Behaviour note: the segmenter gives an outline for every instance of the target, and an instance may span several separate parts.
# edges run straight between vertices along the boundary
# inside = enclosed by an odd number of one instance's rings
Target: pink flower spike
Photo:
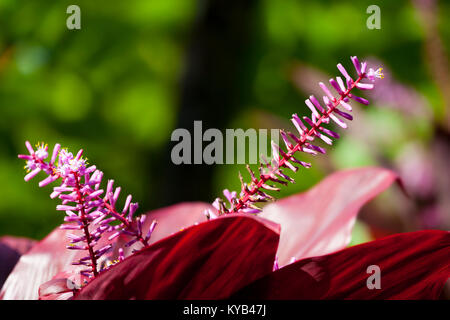
[[[115,204],[116,203],[121,191],[121,187],[117,187],[115,190],[115,191],[113,195],[112,199],[110,199],[110,201],[113,207]]]
[[[26,160],[32,160],[33,158],[33,157],[29,155],[25,155],[19,154],[18,157],[19,159]]]
[[[230,203],[231,204],[235,198],[236,198],[237,194],[235,191],[231,192],[227,189],[226,188],[223,192],[224,195]]]
[[[89,174],[95,171],[96,171],[96,167],[97,166],[93,165],[89,167],[85,170],[85,174]]]
[[[351,121],[352,119],[353,121],[353,116],[336,108],[336,109],[333,111],[337,114]]]
[[[319,82],[319,85],[321,88],[329,98],[331,101],[335,101],[336,99],[329,90],[323,82]]]
[[[341,90],[344,92],[346,91],[345,85],[341,77],[336,77],[336,79]]]
[[[309,144],[308,143],[304,145],[308,146],[307,147],[323,154],[327,153],[325,152],[327,151],[323,148],[315,145]]]
[[[323,100],[325,104],[328,108],[328,110],[332,109],[333,107],[333,105],[327,96],[323,96]]]
[[[38,168],[35,169],[29,173],[24,177],[24,180],[28,182],[30,180],[38,174],[41,170],[42,169],[38,167]]]
[[[49,176],[43,180],[39,182],[39,187],[43,187],[57,180],[60,177],[57,175],[51,175]]]
[[[129,208],[128,220],[129,218],[130,222],[134,214],[138,208],[139,207],[138,203],[130,203]]]
[[[109,242],[110,241],[114,239],[120,235],[122,233],[118,231],[119,232],[116,232],[112,235],[109,237],[108,238]]]
[[[306,147],[302,147],[301,150],[306,153],[313,155],[317,155],[317,152],[311,149]]]
[[[347,128],[347,124],[346,123],[342,121],[333,114],[330,113],[329,115],[332,120],[337,124],[343,128],[345,129]]]
[[[126,243],[125,246],[125,247],[129,247],[138,241],[137,239],[132,239],[132,240]]]
[[[350,99],[351,98],[356,101],[360,103],[365,105],[369,105],[369,101],[361,97],[356,96],[354,95],[350,95]]]
[[[29,141],[26,141],[25,143],[26,147],[30,154],[31,155],[35,154],[34,153],[34,151]]]
[[[84,240],[85,238],[84,234],[83,236],[81,236],[73,234],[69,234],[71,233],[67,234],[67,238],[73,243],[79,242]]]
[[[72,187],[60,186],[58,187],[54,187],[54,189],[52,189],[56,192],[73,192],[74,190],[74,188]]]
[[[261,210],[260,209],[248,208],[243,208],[240,212],[252,214],[257,214],[261,212]]]
[[[363,90],[370,90],[374,88],[374,85],[372,84],[361,83],[357,83],[356,86],[358,89]]]
[[[61,211],[70,211],[75,210],[73,211],[77,210],[77,208],[73,206],[65,205],[57,205],[56,210]]]
[[[366,72],[367,67],[367,63],[366,62],[362,62],[361,65],[361,74],[365,74]]]
[[[363,73],[361,69],[361,65],[357,57],[358,56],[351,56],[351,60],[359,76]]]
[[[83,149],[80,149],[75,158],[76,161],[80,160],[81,157],[83,153]]]
[[[101,195],[104,191],[105,190],[101,189],[96,191],[95,191],[91,193],[87,196],[86,196],[85,200],[90,200],[97,197]]]
[[[316,99],[314,95],[310,95],[309,100],[310,98],[310,100],[319,111],[319,112],[324,113],[325,111],[325,110],[321,105],[317,99]]]
[[[337,139],[341,138],[339,137],[341,136],[337,133],[329,129],[323,127],[319,127],[319,131],[320,130],[328,135]]]
[[[156,228],[157,222],[155,219],[151,224],[148,231],[146,236],[145,239],[147,241],[149,240],[155,228]]]
[[[124,252],[123,248],[119,248],[118,253],[118,259],[119,261],[123,261],[125,259]]]
[[[114,217],[110,217],[110,218],[102,220],[100,223],[101,226],[104,226],[116,220]],[[96,219],[95,221],[97,221]]]
[[[307,123],[312,127],[314,127],[315,123],[316,122],[312,120],[305,116],[304,115],[303,120]]]
[[[100,215],[99,217],[92,221],[92,225],[97,225],[102,222],[103,218],[104,219],[106,215]]]
[[[97,178],[97,184],[94,186],[95,190],[98,190],[100,186],[100,184],[102,180],[103,176],[103,172],[101,171],[100,171]]]
[[[212,204],[213,207],[219,211],[221,210],[221,204],[220,206],[221,200],[220,198],[216,198],[214,202]]]
[[[126,214],[125,213],[128,209],[132,199],[132,196],[130,195],[128,195],[125,202],[124,207],[122,211],[122,214]]]
[[[107,244],[109,245],[106,245],[100,249],[96,250],[95,253],[96,257],[98,258],[102,256],[104,254],[110,251],[112,248],[113,247],[112,244]]]
[[[290,150],[294,147],[293,146],[289,140],[287,136],[286,132],[285,132],[282,130],[280,130],[280,134],[282,137],[283,142],[284,142],[287,149]]]
[[[342,106],[349,111],[352,111],[352,109],[351,105],[347,103],[342,100],[340,102],[341,107]]]
[[[314,116],[315,115],[318,118],[320,118],[320,115],[314,106],[308,98],[307,100],[306,98],[305,103],[312,112]]]
[[[291,120],[294,125],[298,131],[300,135],[303,135],[304,132],[308,130],[307,129],[306,127],[302,122],[300,118],[299,118],[297,114],[293,114]]]
[[[329,145],[332,145],[332,140],[328,137],[320,133],[316,133],[316,135],[326,143]]]
[[[50,196],[51,199],[57,198],[62,192],[58,191],[55,191],[51,193]]]
[[[87,250],[88,248],[88,246],[86,245],[74,245],[70,244],[72,245],[67,245],[66,248],[72,250]]]
[[[54,164],[54,162],[55,162],[60,150],[61,146],[61,145],[57,143],[58,144],[54,144],[56,145],[54,146],[52,155],[51,159],[50,164]]]
[[[376,70],[370,68],[367,74],[367,78],[371,81],[374,82],[376,78],[381,79],[385,78],[384,77],[384,74],[382,72],[383,68],[379,68]]]
[[[81,222],[81,218],[75,215],[76,216],[65,216],[64,219],[65,222]]]
[[[113,188],[114,180],[110,179],[112,180],[108,180],[106,192],[107,194],[111,193]]]
[[[330,79],[329,80],[330,83],[339,94],[343,94],[345,90],[342,90],[338,83],[337,82],[337,81],[332,78]]]
[[[274,160],[278,162],[280,158],[279,154],[279,150],[280,148],[272,139],[271,143],[273,158]]]
[[[349,103],[351,98],[363,104],[368,104],[368,100],[353,95],[352,90],[358,88],[369,91],[374,86],[361,82],[366,79],[370,80],[383,77],[381,68],[375,71],[371,69],[368,74],[365,73],[366,67],[365,63],[360,64],[356,56],[352,56],[351,59],[359,75],[354,81],[340,62],[337,67],[343,76],[330,79],[330,83],[335,90],[330,90],[323,82],[319,82],[320,89],[325,93],[322,97],[325,104],[324,108],[312,95],[304,102],[311,111],[311,116],[300,118],[297,114],[293,114],[291,120],[298,131],[299,135],[288,132],[280,131],[286,148],[282,149],[272,141],[273,158],[269,161],[261,160],[258,179],[250,169],[251,182],[246,184],[240,175],[241,187],[240,197],[228,207],[222,200],[216,200],[213,204],[218,211],[218,215],[242,212],[246,209],[252,209],[255,203],[260,202],[259,196],[266,196],[262,189],[272,191],[279,191],[280,189],[266,182],[285,184],[288,182],[277,178],[286,179],[280,168],[291,168],[293,162],[297,163],[294,156],[296,151],[301,151],[315,155],[319,152],[324,154],[326,150],[311,143],[317,136],[327,144],[332,144],[334,138],[339,138],[339,134],[322,127],[330,122],[330,118],[342,128],[347,128],[347,125],[340,117],[350,120],[354,119],[352,115],[338,109],[341,104],[346,111],[352,111],[352,107]],[[293,145],[288,136],[296,143]],[[286,180],[292,182],[292,177]]]
[[[82,229],[82,225],[76,225],[64,224],[60,226],[59,225],[59,229],[66,230],[80,230]]]
[[[338,65],[337,63],[337,67],[342,74],[346,79],[348,81],[353,82],[353,80],[347,72],[346,70],[340,62]]]

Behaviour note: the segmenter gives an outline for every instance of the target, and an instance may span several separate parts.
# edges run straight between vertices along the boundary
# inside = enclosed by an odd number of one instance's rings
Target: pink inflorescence
[[[322,126],[331,120],[344,129],[348,127],[343,119],[352,120],[352,115],[348,113],[353,110],[349,103],[350,99],[368,106],[369,101],[352,93],[355,88],[362,90],[370,90],[374,88],[374,83],[365,83],[361,81],[366,79],[372,82],[383,77],[382,68],[375,69],[367,68],[367,63],[358,61],[357,56],[350,57],[358,76],[355,81],[341,64],[336,65],[345,79],[338,77],[328,80],[337,93],[335,96],[324,83],[320,82],[319,85],[325,94],[323,98],[323,105],[312,94],[305,102],[312,113],[310,117],[303,116],[303,120],[295,113],[291,120],[298,132],[297,134],[280,130],[280,134],[287,150],[285,151],[272,140],[272,149],[273,157],[270,162],[263,157],[259,167],[259,177],[247,166],[252,182],[245,183],[240,173],[241,191],[238,198],[236,192],[231,192],[227,189],[223,192],[228,204],[219,197],[212,204],[218,211],[206,210],[205,214],[208,219],[214,218],[220,215],[234,213],[258,213],[262,210],[254,204],[275,199],[265,191],[279,191],[279,187],[266,183],[270,181],[284,185],[289,182],[293,183],[295,181],[282,170],[286,168],[296,172],[299,168],[292,163],[308,168],[312,165],[294,158],[294,154],[299,151],[314,155],[326,152],[324,148],[311,143],[318,137],[328,145],[332,145],[332,138],[339,139],[339,134]],[[347,111],[343,111],[337,107],[341,107]]]
[[[58,143],[54,147],[50,161],[46,162],[48,155],[48,146],[43,143],[36,146],[36,151],[27,140],[25,144],[30,155],[18,155],[20,159],[26,160],[26,168],[28,172],[24,179],[28,181],[42,171],[48,176],[39,182],[39,186],[43,187],[61,178],[61,184],[53,189],[50,198],[59,198],[62,202],[56,209],[66,213],[61,229],[72,230],[83,230],[82,234],[68,234],[70,242],[66,249],[77,250],[86,250],[88,255],[72,263],[76,265],[81,265],[87,268],[80,273],[89,277],[95,276],[99,273],[98,259],[113,248],[111,241],[121,234],[131,235],[131,240],[124,246],[130,246],[136,242],[141,242],[143,246],[147,246],[151,235],[156,225],[156,220],[152,224],[144,237],[142,228],[146,215],[133,218],[139,204],[131,202],[132,196],[128,194],[122,211],[117,211],[116,204],[122,188],[118,187],[114,188],[114,180],[108,180],[106,190],[100,189],[103,176],[103,172],[99,171],[94,165],[88,166],[87,161],[82,156],[83,150],[79,151],[75,156],[66,149],[62,149]],[[102,237],[108,235],[107,244],[97,249],[97,244]],[[124,259],[123,250],[119,249],[119,261]],[[116,225],[111,225],[114,221]]]

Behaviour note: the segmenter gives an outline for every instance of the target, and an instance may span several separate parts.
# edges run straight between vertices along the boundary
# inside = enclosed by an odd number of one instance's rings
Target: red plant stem
[[[251,196],[255,194],[262,186],[266,182],[270,179],[271,174],[273,173],[285,164],[296,152],[300,150],[306,141],[308,137],[312,137],[318,129],[322,123],[339,105],[342,100],[347,97],[350,93],[362,79],[367,75],[361,74],[356,81],[354,81],[350,87],[346,91],[341,94],[340,98],[334,101],[333,107],[329,108],[315,123],[307,133],[302,135],[300,142],[297,143],[294,148],[291,149],[278,162],[278,166],[273,169],[269,174],[262,174],[259,180],[253,182],[249,190],[244,190],[244,195],[238,199],[235,207],[227,213],[234,213],[239,211],[244,206]]]
[[[75,172],[73,172],[76,181],[75,190],[77,194],[77,198],[78,202],[81,206],[80,213],[81,211],[81,221],[83,224],[83,229],[85,234],[86,240],[87,245],[91,261],[92,271],[94,275],[94,277],[98,275],[97,266],[97,259],[96,259],[93,247],[91,244],[91,240],[89,229],[89,223],[86,218],[86,215],[84,205],[85,201],[80,191],[80,186],[78,174]]]

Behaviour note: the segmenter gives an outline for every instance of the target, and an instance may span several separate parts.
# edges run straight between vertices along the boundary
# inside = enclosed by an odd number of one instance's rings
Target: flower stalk
[[[228,206],[220,197],[214,201],[213,205],[217,210],[217,214],[209,210],[204,211],[208,219],[216,217],[220,215],[234,213],[250,213],[257,214],[262,210],[254,204],[264,202],[275,199],[265,191],[280,191],[278,187],[267,183],[272,182],[287,185],[289,181],[294,184],[295,180],[282,171],[286,168],[296,172],[299,168],[292,163],[308,168],[312,165],[299,160],[293,156],[299,151],[314,155],[321,153],[327,153],[325,149],[312,143],[317,136],[328,145],[332,145],[332,138],[338,139],[340,137],[338,133],[324,127],[323,124],[329,124],[331,120],[344,129],[348,127],[343,119],[353,120],[353,116],[347,112],[352,112],[352,107],[349,103],[350,99],[368,106],[369,101],[352,93],[355,88],[362,90],[370,90],[374,88],[374,84],[361,82],[366,79],[372,82],[377,78],[383,79],[382,68],[375,70],[371,68],[367,70],[367,63],[358,61],[357,56],[350,57],[358,75],[357,79],[353,80],[341,63],[336,66],[344,77],[346,85],[341,77],[328,80],[337,93],[336,98],[324,83],[320,82],[319,85],[325,94],[322,99],[325,107],[312,95],[304,102],[311,111],[311,118],[304,116],[301,120],[296,113],[292,115],[292,122],[299,133],[296,134],[279,130],[287,151],[285,151],[272,140],[272,151],[273,157],[270,162],[263,158],[259,168],[259,177],[247,166],[251,179],[250,183],[245,183],[240,173],[241,187],[240,197],[237,197],[237,193],[224,190],[224,194],[228,201]],[[346,109],[345,113],[339,107]]]
[[[78,265],[87,267],[79,273],[90,278],[97,276],[103,269],[99,265],[99,259],[113,249],[113,240],[122,234],[131,239],[124,245],[128,247],[139,241],[146,248],[149,244],[149,240],[156,225],[156,220],[152,223],[144,237],[142,227],[146,217],[145,215],[134,217],[139,205],[131,202],[132,196],[128,195],[121,213],[116,208],[116,204],[121,191],[120,187],[114,188],[114,180],[108,180],[106,192],[100,188],[104,172],[97,170],[96,166],[87,166],[87,160],[82,158],[83,150],[79,151],[75,156],[56,143],[49,163],[44,160],[48,157],[48,146],[44,144],[38,144],[35,151],[28,140],[25,144],[30,155],[18,155],[19,158],[27,161],[25,168],[29,171],[24,180],[29,181],[43,170],[48,176],[40,182],[38,186],[43,187],[61,178],[60,186],[54,187],[50,198],[59,198],[62,202],[57,208],[57,210],[66,212],[65,223],[59,227],[66,230],[80,230],[84,234],[68,234],[69,242],[66,249],[75,250],[85,250],[89,254],[72,263]],[[107,236],[107,244],[100,248],[97,248],[98,241]],[[119,261],[124,259],[123,250],[119,250]]]

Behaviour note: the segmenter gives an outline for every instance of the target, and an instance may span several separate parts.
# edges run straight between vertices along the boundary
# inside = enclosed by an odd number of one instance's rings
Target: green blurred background
[[[447,54],[450,44],[450,1],[336,1],[263,0],[259,1],[140,0],[118,1],[38,1],[0,0],[0,233],[41,238],[62,222],[62,215],[54,209],[58,202],[49,198],[50,188],[37,188],[37,178],[25,184],[23,165],[16,154],[26,152],[23,141],[45,141],[51,146],[58,142],[74,151],[83,148],[88,159],[137,200],[144,211],[182,201],[213,201],[223,188],[239,189],[238,171],[244,168],[239,165],[208,165],[175,166],[170,162],[171,132],[180,127],[193,131],[193,120],[203,120],[203,128],[289,128],[289,116],[295,112],[307,114],[303,100],[318,87],[316,83],[337,75],[336,63],[350,66],[349,56],[354,55],[381,63],[387,74],[385,89],[372,98],[373,103],[367,109],[355,105],[357,119],[327,156],[313,159],[313,168],[296,173],[297,184],[283,189],[281,197],[307,189],[331,172],[344,168],[371,165],[388,167],[400,172],[411,192],[413,199],[407,199],[394,189],[382,195],[381,200],[366,207],[355,230],[356,242],[388,233],[425,228],[449,228],[448,183],[449,128],[448,113],[449,75]],[[81,9],[81,30],[68,30],[66,7],[76,3]],[[370,30],[366,27],[367,7],[374,4],[381,8],[381,30]],[[396,88],[395,94],[388,95],[392,87]]]

